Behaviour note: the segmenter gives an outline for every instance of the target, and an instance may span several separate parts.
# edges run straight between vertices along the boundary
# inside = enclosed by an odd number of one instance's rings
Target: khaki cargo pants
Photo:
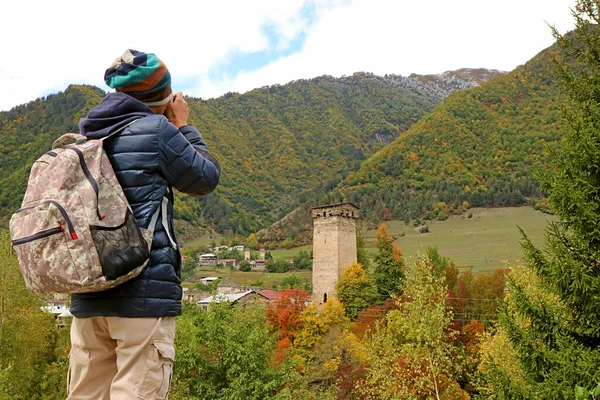
[[[74,318],[71,329],[71,339],[72,345],[67,383],[68,387],[68,400],[124,400],[147,399],[167,399],[170,387],[174,354],[175,319],[172,317],[154,318],[91,317],[93,318]]]

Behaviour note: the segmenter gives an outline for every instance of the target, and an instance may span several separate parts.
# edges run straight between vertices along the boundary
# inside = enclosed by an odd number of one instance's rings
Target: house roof
[[[212,282],[217,280],[221,278],[215,277],[203,277],[205,278],[201,278],[200,281],[207,282]]]
[[[218,257],[214,254],[210,253],[205,253],[207,254],[203,254],[199,257]]]
[[[260,295],[261,295],[269,300],[275,300],[281,297],[281,294],[278,292],[273,290],[267,289],[263,290],[261,290],[257,293]]]
[[[218,287],[233,287],[231,288],[239,287],[239,285],[231,279],[229,278],[224,278],[218,285]]]
[[[328,208],[346,205],[349,205],[357,209],[359,209],[361,208],[354,204],[349,202],[341,202],[343,203],[338,203],[326,205],[324,205],[312,207],[312,211],[313,210]]]
[[[254,290],[250,290],[245,292],[237,293],[223,294],[210,296],[204,299],[197,302],[197,304],[202,304],[217,303],[226,302],[233,303],[242,298],[250,294],[255,292]]]
[[[42,306],[41,309],[50,313],[57,315],[61,314],[68,310],[64,303],[60,305],[50,305]]]

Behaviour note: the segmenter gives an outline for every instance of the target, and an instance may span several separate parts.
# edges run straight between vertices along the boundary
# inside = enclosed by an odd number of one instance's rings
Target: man
[[[139,225],[147,228],[155,211],[160,210],[161,216],[156,224],[149,263],[138,277],[112,289],[101,292],[72,295],[71,312],[74,316],[71,332],[72,345],[68,378],[68,399],[167,399],[174,353],[175,316],[181,313],[182,288],[180,282],[181,256],[174,237],[173,220],[173,194],[171,187],[193,196],[206,195],[215,189],[219,180],[220,168],[196,128],[188,125],[189,110],[182,93],[172,94],[170,74],[163,62],[153,54],[128,50],[105,71],[105,83],[117,91],[108,95],[78,123],[81,133],[91,139],[102,138],[119,129],[124,130],[105,141],[104,147]]]

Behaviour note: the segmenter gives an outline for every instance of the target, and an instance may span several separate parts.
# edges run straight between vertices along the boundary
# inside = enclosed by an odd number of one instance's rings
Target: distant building
[[[204,298],[205,298],[211,294],[209,293],[199,289],[193,289],[183,288],[183,294],[182,301],[184,302],[195,303]]]
[[[314,229],[313,234],[313,272],[312,276],[313,300],[320,304],[325,303],[329,297],[336,295],[335,287],[345,268],[357,261],[356,228],[356,222],[359,208],[351,203],[340,203],[323,206],[313,207],[312,212]]]
[[[218,260],[218,258],[215,254],[211,253],[207,253],[199,256],[199,261],[200,265],[216,265]]]
[[[66,318],[70,318],[74,316],[70,312],[70,311],[66,305],[66,300],[53,300],[48,302],[46,306],[41,306],[42,310],[46,311],[54,315],[54,317],[58,324],[58,327],[62,327],[66,326]]]
[[[281,296],[282,295],[278,292],[273,290],[267,289],[263,289],[265,290],[261,290],[257,293],[264,297],[269,301],[274,301],[280,298]]]
[[[196,303],[203,309],[208,310],[211,304],[217,303],[221,303],[226,302],[232,304],[239,304],[243,306],[255,301],[259,301],[265,303],[269,300],[260,294],[253,290],[248,290],[241,292],[237,293],[219,294],[212,296],[210,296]]]
[[[208,285],[215,281],[221,279],[217,277],[203,277],[205,278],[201,278],[200,281],[201,282],[206,285]]]
[[[232,249],[242,252],[244,251],[244,246],[242,245],[237,245],[232,247],[234,248]]]
[[[266,269],[266,260],[262,259],[258,260],[255,260],[255,261],[251,268],[253,270],[262,271]]]
[[[237,260],[235,259],[220,259],[217,261],[217,265],[224,267],[230,266],[236,269],[239,269],[239,264]]]
[[[225,278],[218,284],[217,289],[217,295],[223,294],[227,294],[239,292],[241,287],[237,283],[232,280],[228,278]]]

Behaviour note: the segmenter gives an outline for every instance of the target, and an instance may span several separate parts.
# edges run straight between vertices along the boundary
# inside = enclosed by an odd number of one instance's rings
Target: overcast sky
[[[157,54],[171,71],[175,91],[202,98],[218,97],[229,91],[244,92],[258,87],[326,74],[340,76],[362,71],[378,74],[432,74],[460,68],[485,68],[509,71],[522,64],[554,42],[548,24],[555,25],[562,34],[572,29],[574,0],[247,0],[149,1],[20,0],[3,3],[0,30],[0,110],[5,110],[48,94],[62,91],[70,84],[92,84],[109,91],[103,80],[104,71],[112,61],[128,48]]]

